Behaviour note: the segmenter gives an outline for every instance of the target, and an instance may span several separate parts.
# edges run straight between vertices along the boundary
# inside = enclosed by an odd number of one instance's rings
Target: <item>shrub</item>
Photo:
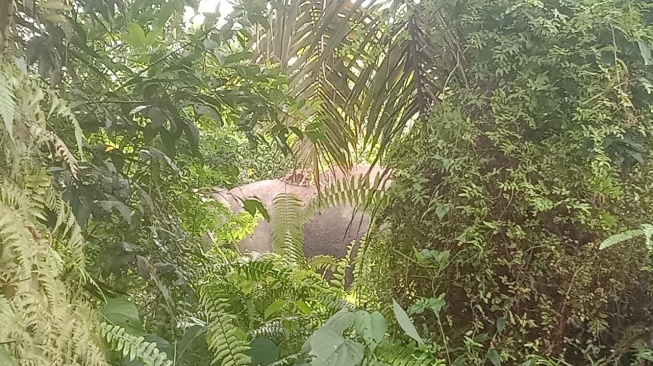
[[[482,364],[489,358],[481,356],[490,349],[500,349],[499,359],[505,362],[524,361],[528,353],[563,357],[575,365],[591,348],[596,357],[608,357],[608,350],[641,331],[641,322],[650,320],[649,274],[642,269],[648,260],[643,242],[598,253],[598,243],[608,235],[650,222],[653,214],[650,202],[653,173],[647,161],[651,145],[650,48],[652,32],[650,6],[639,2],[588,1],[479,1],[438,6],[436,1],[421,2],[417,10],[424,18],[448,20],[431,22],[430,37],[442,47],[441,64],[436,65],[448,90],[423,124],[417,126],[394,153],[395,178],[390,203],[382,218],[392,227],[374,252],[388,256],[389,273],[396,273],[391,286],[404,303],[443,295],[448,307],[420,315],[433,336],[447,342],[460,364]]]

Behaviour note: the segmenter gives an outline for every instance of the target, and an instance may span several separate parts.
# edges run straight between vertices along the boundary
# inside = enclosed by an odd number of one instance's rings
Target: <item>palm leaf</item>
[[[296,116],[288,117],[285,122],[288,126],[301,127],[309,123],[320,123],[324,125],[324,138],[312,142],[306,136],[295,144],[294,149],[301,162],[314,164],[323,158],[345,169],[374,147],[379,147],[379,154],[383,154],[393,139],[402,133],[410,121],[424,112],[434,100],[439,88],[428,81],[429,69],[424,65],[431,65],[437,48],[429,44],[421,29],[421,22],[416,15],[411,15],[406,22],[388,22],[393,14],[396,20],[401,19],[398,9],[384,9],[384,4],[361,5],[364,1],[336,0],[289,0],[272,6],[264,23],[256,24],[250,44],[255,51],[256,62],[278,62],[289,76],[291,95],[304,104]]]

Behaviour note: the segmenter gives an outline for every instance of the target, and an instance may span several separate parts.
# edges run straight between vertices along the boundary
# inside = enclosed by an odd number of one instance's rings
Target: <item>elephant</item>
[[[242,200],[257,197],[267,209],[271,216],[270,221],[262,220],[256,226],[253,233],[246,237],[239,245],[240,250],[245,253],[249,252],[266,253],[273,251],[272,242],[272,223],[274,219],[272,209],[272,202],[276,196],[283,193],[295,195],[305,206],[319,195],[316,185],[297,183],[297,176],[302,177],[302,172],[296,171],[282,179],[272,179],[255,182],[234,188],[230,190],[216,190],[213,194],[213,198],[226,205],[235,213],[244,212]],[[305,256],[309,258],[318,255],[330,255],[336,258],[344,258],[347,254],[348,247],[353,242],[357,245],[368,229],[370,224],[370,218],[368,214],[350,205],[341,204],[316,210],[312,219],[304,225],[303,247]],[[333,171],[320,175],[320,181],[322,189],[327,189],[342,179],[360,178],[369,173],[368,180],[373,182],[378,173],[386,178],[380,188],[385,191],[391,183],[391,172],[385,167],[358,165],[352,167],[345,173],[340,170]],[[347,274],[348,283],[351,279],[351,274]]]

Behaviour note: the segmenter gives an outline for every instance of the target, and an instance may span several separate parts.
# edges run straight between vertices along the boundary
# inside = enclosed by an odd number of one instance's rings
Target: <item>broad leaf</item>
[[[265,338],[256,338],[251,341],[250,348],[246,353],[251,357],[251,366],[266,366],[271,364],[275,362],[279,359],[279,348],[274,342],[269,339]]]
[[[506,322],[505,318],[501,317],[498,317],[496,321],[496,325],[497,331],[499,334],[502,333],[505,328]]]
[[[178,345],[177,352],[177,358],[181,360],[186,352],[196,347],[196,343],[205,343],[206,331],[206,327],[199,325],[195,325],[187,329]]]
[[[406,334],[415,340],[419,343],[423,343],[423,341],[419,335],[414,325],[407,314],[401,306],[397,303],[395,299],[393,299],[393,310],[397,320],[402,329],[406,332]]]
[[[101,311],[102,315],[106,318],[109,323],[125,328],[130,333],[134,335],[142,335],[144,334],[138,310],[135,304],[127,300],[119,298],[108,298],[106,304]]]
[[[370,314],[366,311],[362,310],[357,312],[354,322],[354,326],[357,333],[361,335],[372,351],[382,340],[387,330],[387,322],[383,315],[376,311]]]
[[[227,65],[241,61],[246,60],[251,58],[252,54],[251,52],[247,51],[243,51],[238,53],[229,55],[225,57],[224,62],[225,65]]]
[[[11,353],[2,346],[0,346],[0,365],[7,366],[18,366],[18,362],[11,356]]]
[[[349,312],[347,308],[343,308],[331,317],[324,325],[324,327],[328,327],[332,329],[340,334],[345,330],[351,326],[356,316],[354,313]]]
[[[345,338],[333,329],[325,326],[317,330],[309,337],[310,351],[315,357],[311,363],[311,366],[357,366],[363,359],[364,348],[361,344]]]
[[[144,31],[139,24],[132,22],[127,25],[128,30],[127,34],[123,36],[123,40],[129,44],[134,47],[141,47],[145,45],[146,40],[146,36]]]
[[[267,307],[264,312],[264,318],[267,319],[271,316],[278,312],[278,311],[284,307],[285,301],[284,299],[278,299]]]
[[[501,361],[500,356],[497,350],[495,349],[490,349],[487,354],[487,358],[491,361],[494,366],[501,366]]]
[[[120,201],[99,201],[98,203],[105,211],[112,212],[115,208],[127,223],[131,223],[132,215],[130,210],[128,206],[124,203]]]

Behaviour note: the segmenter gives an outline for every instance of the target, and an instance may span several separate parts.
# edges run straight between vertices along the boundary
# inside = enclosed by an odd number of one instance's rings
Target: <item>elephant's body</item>
[[[327,254],[339,258],[345,257],[349,244],[360,239],[366,233],[370,223],[369,216],[349,205],[338,205],[317,211],[311,221],[304,225],[304,254],[308,257]],[[228,191],[215,193],[215,198],[227,205],[236,213],[244,211],[241,200],[257,197],[264,205],[272,216],[272,201],[279,194],[294,194],[306,205],[318,195],[317,187],[313,186],[303,186],[291,184],[281,180],[276,179],[256,182],[234,188]],[[272,251],[272,224],[262,219],[256,227],[253,233],[244,239],[240,244],[240,249],[245,252],[254,252],[264,253]],[[353,176],[360,176],[368,172],[369,166],[356,166],[347,174],[335,174],[335,179],[349,178]],[[381,172],[384,168],[376,167],[369,174],[372,181],[377,173]]]

